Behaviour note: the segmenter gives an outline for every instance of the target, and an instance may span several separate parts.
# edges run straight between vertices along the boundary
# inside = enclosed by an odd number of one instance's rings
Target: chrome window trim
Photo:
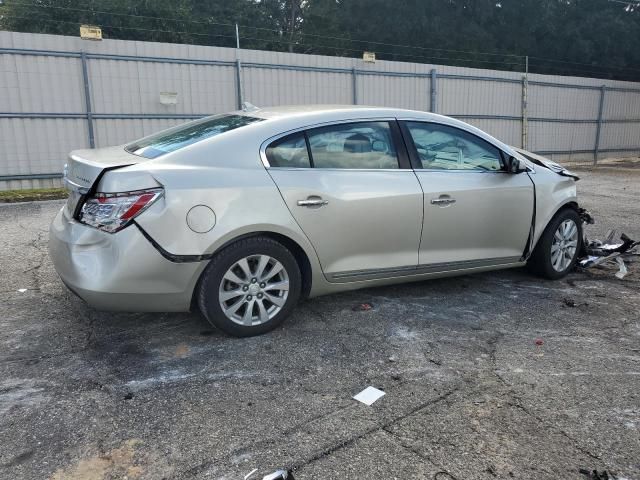
[[[356,168],[333,168],[297,167],[267,167],[270,169],[280,171],[315,171],[319,172],[336,171],[336,172],[353,171],[368,172],[366,171],[375,172],[409,172],[413,173],[412,169],[401,168],[393,169],[378,169],[362,168],[364,169]]]
[[[395,122],[397,118],[391,117],[366,117],[364,118],[357,118],[342,120],[323,122],[295,128],[268,138],[262,142],[259,151],[260,158],[265,168],[282,170],[286,169],[293,170],[315,170],[326,171],[330,170],[343,171],[390,171],[413,170],[411,169],[404,169],[398,164],[398,169],[362,169],[318,168],[304,167],[300,168],[290,167],[274,167],[270,166],[268,159],[266,155],[266,150],[270,144],[279,139],[292,134],[304,132],[310,129],[318,128],[327,126],[351,123],[376,122]]]

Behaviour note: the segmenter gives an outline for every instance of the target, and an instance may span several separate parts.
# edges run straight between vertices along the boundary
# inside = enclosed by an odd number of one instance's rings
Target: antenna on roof
[[[247,112],[251,112],[259,110],[259,107],[256,106],[250,103],[245,101],[246,102],[242,102],[242,111]]]

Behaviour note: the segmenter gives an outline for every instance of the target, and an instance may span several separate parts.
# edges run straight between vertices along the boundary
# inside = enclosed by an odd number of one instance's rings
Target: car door
[[[401,121],[403,133],[408,144],[415,171],[424,192],[424,213],[422,237],[419,252],[419,263],[422,269],[446,270],[512,263],[520,259],[525,249],[531,228],[534,205],[534,186],[527,173],[506,173],[504,155],[497,147],[469,131],[433,122]]]
[[[329,281],[340,282],[400,274],[407,271],[415,271],[418,261],[418,250],[422,225],[422,189],[410,165],[397,122],[386,120],[365,120],[332,124],[291,134],[275,140],[263,149],[263,158],[290,211],[315,248],[325,275]]]

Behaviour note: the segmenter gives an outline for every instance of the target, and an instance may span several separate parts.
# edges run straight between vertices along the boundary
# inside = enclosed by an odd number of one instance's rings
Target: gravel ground
[[[282,329],[257,338],[237,339],[221,336],[197,314],[117,314],[92,311],[64,288],[47,257],[47,227],[62,201],[0,205],[0,479],[240,479],[257,467],[253,480],[280,467],[292,468],[296,479],[426,478],[435,480],[512,478],[585,479],[578,469],[605,470],[621,478],[640,479],[640,261],[630,265],[631,274],[622,281],[613,278],[614,268],[574,274],[556,283],[531,277],[521,269],[344,293],[303,302]],[[589,230],[596,237],[617,226],[640,238],[640,168],[583,172],[579,186],[582,204],[591,210],[599,222]],[[351,397],[370,384],[387,393],[370,408],[354,401]],[[352,306],[371,301],[373,310],[352,312]]]

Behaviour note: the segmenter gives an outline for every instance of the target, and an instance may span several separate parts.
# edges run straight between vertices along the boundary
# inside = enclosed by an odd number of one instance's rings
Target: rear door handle
[[[439,198],[437,199],[431,199],[431,204],[433,205],[444,206],[452,204],[456,202],[456,200],[452,198]]]
[[[329,202],[320,198],[309,198],[311,199],[302,200],[298,200],[297,203],[298,206],[309,207],[318,207],[323,206],[328,204]]]

